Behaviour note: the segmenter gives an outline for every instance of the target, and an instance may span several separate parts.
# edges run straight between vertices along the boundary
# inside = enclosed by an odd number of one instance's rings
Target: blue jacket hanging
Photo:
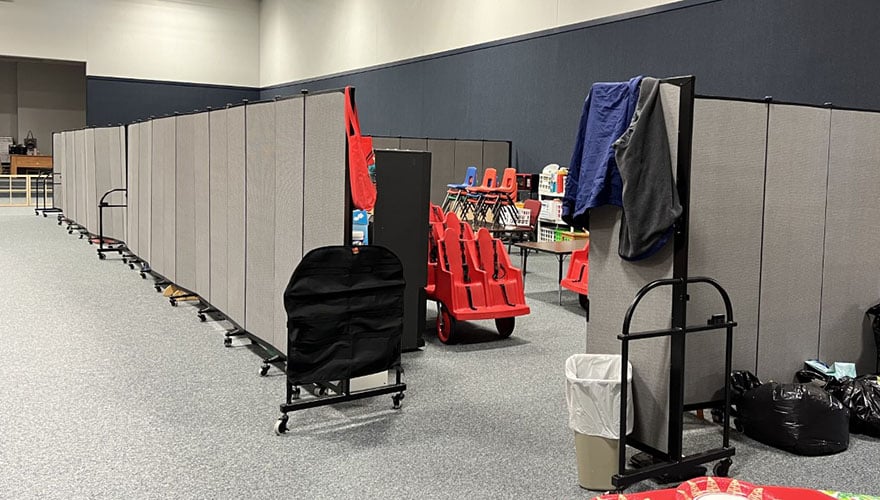
[[[597,83],[593,85],[585,101],[580,121],[577,139],[570,163],[562,205],[562,219],[569,224],[583,227],[587,221],[589,209],[607,204],[622,206],[622,182],[617,167],[613,145],[623,134],[630,124],[639,96],[639,88],[642,77],[638,75],[627,82],[613,83]]]

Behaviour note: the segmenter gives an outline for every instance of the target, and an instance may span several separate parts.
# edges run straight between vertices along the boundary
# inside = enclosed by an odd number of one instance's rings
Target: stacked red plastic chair
[[[431,222],[431,252],[429,256],[429,285],[426,289],[428,297],[439,304],[437,323],[438,338],[444,343],[457,342],[456,323],[460,321],[494,319],[499,335],[503,338],[510,336],[515,328],[515,317],[529,314],[530,310],[525,301],[522,273],[518,268],[513,267],[502,243],[483,228],[475,236],[470,225],[461,221],[455,213],[449,212],[443,222]]]

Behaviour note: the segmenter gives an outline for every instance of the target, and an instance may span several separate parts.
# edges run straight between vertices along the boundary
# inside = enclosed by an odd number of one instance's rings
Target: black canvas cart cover
[[[397,256],[382,246],[330,246],[311,250],[302,260],[294,272],[284,294],[284,303],[287,314],[288,342],[287,376],[290,383],[297,385],[341,380],[375,373],[399,367],[400,360],[405,280],[401,263]]]

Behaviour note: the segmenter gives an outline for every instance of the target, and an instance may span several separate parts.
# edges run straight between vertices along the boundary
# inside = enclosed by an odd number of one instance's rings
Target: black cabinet
[[[374,213],[371,244],[384,246],[394,252],[402,262],[406,284],[404,307],[404,328],[402,342],[403,350],[414,350],[424,345],[422,334],[425,325],[426,305],[425,287],[427,279],[428,239],[431,168],[431,153],[414,151],[376,150],[376,170],[377,200]]]

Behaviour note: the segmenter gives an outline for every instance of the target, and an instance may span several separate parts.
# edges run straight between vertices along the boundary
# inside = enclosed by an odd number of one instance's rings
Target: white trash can
[[[578,480],[581,487],[592,490],[606,491],[614,488],[611,482],[612,476],[618,473],[621,383],[620,379],[622,358],[618,355],[577,354],[568,358],[565,363],[566,385],[566,399],[569,411],[569,426],[575,433],[575,444],[578,467]],[[627,370],[628,376],[627,435],[633,428],[632,367],[630,363]]]

